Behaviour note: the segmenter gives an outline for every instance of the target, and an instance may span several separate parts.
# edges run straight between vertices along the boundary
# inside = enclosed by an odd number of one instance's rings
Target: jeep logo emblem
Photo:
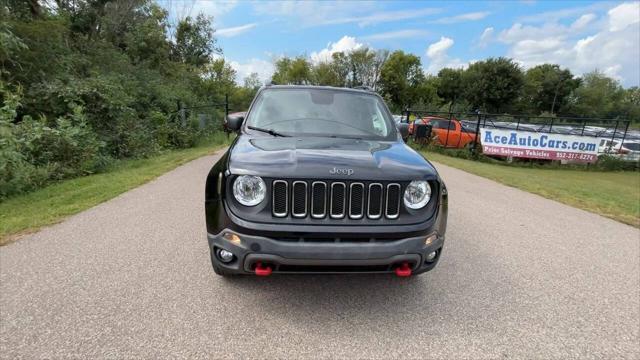
[[[354,170],[349,168],[338,168],[334,167],[328,172],[332,175],[345,175],[349,176],[353,174],[354,172]]]

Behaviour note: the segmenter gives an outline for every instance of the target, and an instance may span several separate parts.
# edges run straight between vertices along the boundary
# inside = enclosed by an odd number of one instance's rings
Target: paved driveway
[[[450,218],[445,251],[438,267],[426,275],[405,279],[387,276],[287,276],[264,278],[249,277],[227,280],[214,275],[210,266],[203,215],[204,178],[216,156],[209,156],[189,163],[145,185],[33,235],[0,248],[0,358],[122,357],[225,357],[335,358],[339,357],[468,358],[526,357],[531,358],[640,357],[640,231],[634,228],[438,164],[450,191]]]

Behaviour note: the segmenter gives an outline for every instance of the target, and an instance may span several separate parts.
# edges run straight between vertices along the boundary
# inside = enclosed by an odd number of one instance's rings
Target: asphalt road
[[[406,279],[389,276],[285,276],[265,278],[248,277],[228,280],[215,276],[210,266],[204,226],[203,193],[205,176],[216,157],[210,156],[191,162],[139,188],[0,249],[0,358],[105,358],[207,357],[224,358],[353,358],[640,358],[640,230],[444,166],[437,166],[450,189],[450,219],[443,259],[435,270],[425,275]]]

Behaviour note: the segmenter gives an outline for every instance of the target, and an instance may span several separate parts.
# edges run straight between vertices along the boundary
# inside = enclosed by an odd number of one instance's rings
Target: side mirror
[[[409,124],[407,123],[399,123],[401,124],[397,124],[397,128],[399,131],[403,139],[406,139],[409,135]]]
[[[244,120],[244,116],[242,115],[228,115],[226,119],[226,123],[227,127],[228,128],[233,131],[238,131],[240,128]]]

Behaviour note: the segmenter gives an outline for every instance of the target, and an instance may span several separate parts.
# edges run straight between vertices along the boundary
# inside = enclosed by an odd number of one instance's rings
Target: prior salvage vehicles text
[[[423,273],[435,267],[442,253],[447,219],[447,190],[433,166],[403,142],[401,135],[408,131],[406,123],[396,126],[384,102],[377,94],[365,90],[304,86],[266,86],[258,92],[245,118],[240,115],[227,117],[227,126],[239,133],[233,144],[211,170],[207,177],[205,201],[207,234],[213,268],[218,275],[251,274],[265,276],[274,273],[394,273],[400,277]]]

